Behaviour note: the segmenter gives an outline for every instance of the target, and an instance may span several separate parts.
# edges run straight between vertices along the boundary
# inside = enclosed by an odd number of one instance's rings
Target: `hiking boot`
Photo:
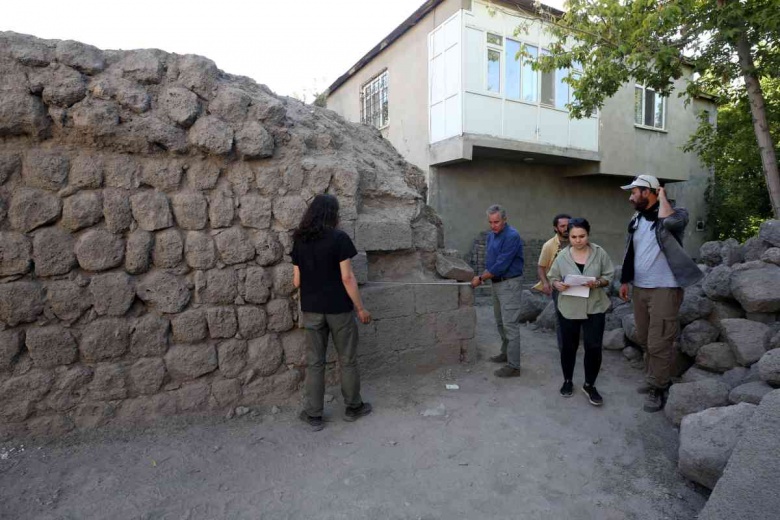
[[[360,418],[369,414],[372,412],[372,407],[370,403],[363,402],[359,407],[353,408],[347,407],[345,413],[344,420],[348,422],[353,422]]]
[[[656,388],[651,388],[645,397],[645,401],[643,406],[643,410],[650,413],[657,412],[663,408],[665,404],[665,394],[664,390]]]
[[[645,383],[638,387],[637,386],[636,392],[640,394],[648,394],[652,388],[649,384]]]
[[[603,403],[603,398],[598,392],[595,386],[593,385],[584,384],[582,387],[583,392],[587,395],[590,403],[595,406],[601,406]]]
[[[307,414],[305,410],[302,410],[299,415],[299,419],[301,420],[310,426],[311,431],[320,431],[324,428],[324,424],[321,416],[315,417],[311,417]]]
[[[500,354],[493,356],[489,358],[490,361],[496,363],[506,363],[507,361],[507,355],[504,353],[500,353]]]
[[[568,398],[572,396],[573,394],[573,382],[569,380],[565,381],[560,389],[560,394],[564,397]]]
[[[494,375],[500,378],[519,377],[521,373],[520,369],[516,369],[507,365],[499,369],[494,372]]]

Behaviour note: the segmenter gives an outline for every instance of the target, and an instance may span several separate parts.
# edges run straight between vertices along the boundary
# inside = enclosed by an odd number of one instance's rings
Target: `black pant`
[[[599,372],[602,360],[602,352],[603,336],[605,325],[605,313],[588,315],[586,320],[570,320],[557,313],[559,330],[561,331],[561,347],[560,352],[562,369],[565,380],[572,380],[580,336],[580,328],[583,332],[585,355],[584,354],[585,384],[594,385]]]

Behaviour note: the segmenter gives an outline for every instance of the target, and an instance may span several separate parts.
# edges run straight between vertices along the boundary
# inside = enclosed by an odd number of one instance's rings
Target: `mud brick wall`
[[[54,435],[114,423],[133,424],[179,413],[222,413],[236,405],[280,403],[295,396],[304,377],[305,357],[290,263],[291,233],[309,202],[318,193],[334,193],[342,203],[341,224],[362,252],[354,266],[363,282],[371,275],[369,264],[398,265],[417,279],[437,279],[432,267],[415,261],[422,252],[430,256],[442,245],[441,222],[426,204],[422,172],[406,162],[373,128],[348,123],[332,112],[280,97],[250,79],[227,75],[206,58],[152,50],[104,51],[75,41],[49,41],[12,33],[0,33],[0,438],[28,434]],[[371,286],[364,295],[377,320],[363,330],[363,370],[418,369],[469,357],[474,320],[469,291],[457,287]],[[331,367],[332,383],[339,376]]]

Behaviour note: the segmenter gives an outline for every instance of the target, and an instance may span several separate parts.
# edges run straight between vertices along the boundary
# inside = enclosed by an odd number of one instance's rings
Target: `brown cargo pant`
[[[632,295],[638,342],[645,351],[645,362],[646,382],[652,387],[666,390],[670,385],[676,357],[674,343],[680,328],[678,316],[684,293],[682,288],[644,288],[634,287]]]

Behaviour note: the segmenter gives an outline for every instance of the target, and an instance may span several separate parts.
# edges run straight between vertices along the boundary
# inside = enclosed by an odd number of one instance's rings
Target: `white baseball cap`
[[[626,190],[630,190],[635,187],[642,188],[657,189],[660,187],[660,183],[656,177],[649,175],[643,175],[636,176],[631,183],[627,185],[621,186],[621,189]]]

